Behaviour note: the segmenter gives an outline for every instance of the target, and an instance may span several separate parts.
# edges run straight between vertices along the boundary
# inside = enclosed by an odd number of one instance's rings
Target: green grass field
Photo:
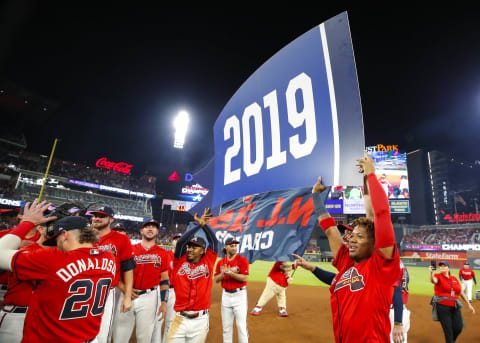
[[[409,288],[409,294],[433,295],[433,285],[429,280],[429,271],[427,267],[421,267],[407,266],[410,277]],[[252,264],[250,266],[250,272],[249,281],[258,282],[265,282],[268,274],[273,266],[274,262],[257,260]],[[293,285],[305,285],[327,287],[329,287],[316,278],[312,273],[301,268],[300,268],[293,274]],[[329,262],[310,262],[313,264],[325,270],[337,272],[335,268]],[[451,273],[458,278],[458,269],[451,268]]]

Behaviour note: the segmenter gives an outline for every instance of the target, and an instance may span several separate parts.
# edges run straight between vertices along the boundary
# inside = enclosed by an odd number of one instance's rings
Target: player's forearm
[[[334,256],[335,257],[343,242],[339,232],[337,228],[335,220],[333,219],[327,211],[324,206],[323,200],[320,195],[320,193],[313,193],[312,198],[314,203],[314,207],[315,215],[317,215],[317,220],[319,224],[324,231],[328,239],[331,250]]]
[[[216,283],[221,283],[219,282],[223,281],[224,276],[223,273],[221,273],[217,275],[214,278],[214,279]]]
[[[230,276],[237,281],[242,282],[246,282],[248,279],[248,275],[236,273],[231,272]]]
[[[207,239],[209,243],[209,248],[215,252],[216,253],[218,253],[218,241],[213,231],[209,225],[208,224],[202,227],[202,228],[206,234]]]
[[[125,290],[124,291],[124,297],[127,298],[131,298],[133,286],[133,270],[131,270],[123,272],[123,278]]]
[[[318,267],[316,267],[312,265],[314,267],[313,274],[321,281],[327,284],[327,285],[331,285],[332,281],[336,274],[331,272],[326,271]]]
[[[402,292],[400,288],[401,287],[394,287],[394,293],[392,303],[393,303],[394,313],[394,322],[400,323],[402,322],[403,314],[403,301]]]

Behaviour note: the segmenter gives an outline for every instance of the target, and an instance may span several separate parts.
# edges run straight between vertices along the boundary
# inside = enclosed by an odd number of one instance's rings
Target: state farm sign
[[[108,161],[106,157],[102,157],[96,161],[96,166],[102,168],[104,168],[118,172],[124,173],[125,174],[129,174],[133,165],[125,163],[126,162],[114,162]]]

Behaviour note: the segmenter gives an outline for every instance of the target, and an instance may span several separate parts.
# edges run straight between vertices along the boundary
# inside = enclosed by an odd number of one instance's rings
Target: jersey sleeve
[[[240,274],[247,275],[249,275],[249,264],[248,260],[245,257],[241,256],[244,258],[241,258]]]
[[[161,267],[160,272],[168,271],[170,262],[170,258],[168,253],[167,252],[167,251],[162,248],[160,248],[161,263]]]
[[[16,278],[21,281],[28,280],[43,280],[49,277],[49,273],[54,269],[53,264],[56,260],[55,255],[61,252],[53,248],[48,248],[44,249],[39,249],[32,251],[25,249],[20,250],[13,256],[11,264],[12,270]]]
[[[223,259],[222,259],[218,261],[216,265],[215,270],[214,276],[216,276],[220,274],[221,273],[221,269],[220,268],[222,264]]]
[[[121,268],[123,272],[135,269],[136,265],[135,263],[133,250],[130,239],[126,236],[119,233],[118,237],[121,237],[121,242],[119,242],[121,247],[119,253]]]
[[[373,254],[371,258],[373,263],[375,264],[374,268],[377,278],[380,282],[392,285],[396,282],[398,285],[398,279],[401,271],[400,268],[400,259],[398,250],[396,245],[394,245],[394,249],[393,256],[389,258],[383,255],[378,248],[375,249]]]

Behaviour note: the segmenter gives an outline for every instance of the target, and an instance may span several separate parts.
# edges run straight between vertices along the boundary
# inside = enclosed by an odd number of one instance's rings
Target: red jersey
[[[212,274],[215,262],[217,257],[217,253],[207,247],[205,255],[201,257],[200,261],[196,264],[187,261],[186,253],[180,258],[174,260],[174,287],[176,299],[174,307],[174,311],[196,311],[205,310],[210,308],[212,281]]]
[[[393,258],[387,258],[376,248],[371,257],[357,265],[350,257],[348,249],[344,244],[339,250],[333,264],[340,271],[333,280],[330,288],[331,296],[331,303],[334,331],[336,342],[390,342],[390,327],[389,310],[393,295],[393,284],[398,281],[400,261],[398,251],[395,246]]]
[[[13,272],[7,272],[8,278],[8,289],[5,294],[4,301],[4,305],[29,306],[30,301],[35,284],[35,280],[25,280],[21,281],[16,278]],[[39,244],[33,243],[21,249],[21,251],[28,252],[32,252],[42,248]]]
[[[229,266],[233,272],[245,275],[249,275],[249,263],[247,259],[243,256],[237,253],[232,260],[229,260],[227,256],[219,260],[216,266],[215,276],[221,273],[222,270],[225,265]],[[242,287],[246,286],[246,282],[240,282],[228,275],[224,275],[222,282],[222,287],[227,290],[231,290]]]
[[[165,250],[156,245],[147,250],[139,243],[132,247],[135,258],[136,267],[133,271],[134,281],[133,288],[141,290],[149,289],[159,285],[162,272],[166,271],[168,268],[168,257]]]
[[[26,316],[22,342],[78,342],[87,341],[95,338],[99,331],[106,298],[109,289],[115,277],[116,271],[115,260],[111,253],[101,251],[95,248],[81,248],[68,252],[63,252],[55,248],[47,248],[31,252],[19,250],[13,257],[11,266],[16,278],[20,280],[37,280],[37,285],[33,293]]]
[[[102,237],[96,245],[100,250],[106,251],[110,251],[114,255],[116,262],[116,268],[117,272],[114,280],[111,287],[114,287],[118,285],[120,277],[120,271],[123,271],[122,264],[131,259],[133,264],[133,257],[134,259],[131,242],[128,236],[125,235],[112,230],[110,233]]]
[[[454,299],[458,299],[459,295],[461,291],[461,286],[458,280],[452,275],[448,277],[440,273],[433,275],[438,279],[438,283],[434,285],[434,291],[436,296],[442,297],[446,297]],[[455,306],[455,300],[444,300],[437,303],[447,306]]]
[[[287,287],[288,283],[289,273],[281,269],[280,266],[284,262],[278,261],[273,266],[268,276],[276,283],[281,286],[283,287]],[[295,268],[295,265],[293,263],[292,268]]]
[[[469,280],[474,278],[475,276],[475,274],[473,270],[469,268],[470,269],[466,269],[462,268],[461,270],[460,268],[459,274],[460,278],[464,280]]]

